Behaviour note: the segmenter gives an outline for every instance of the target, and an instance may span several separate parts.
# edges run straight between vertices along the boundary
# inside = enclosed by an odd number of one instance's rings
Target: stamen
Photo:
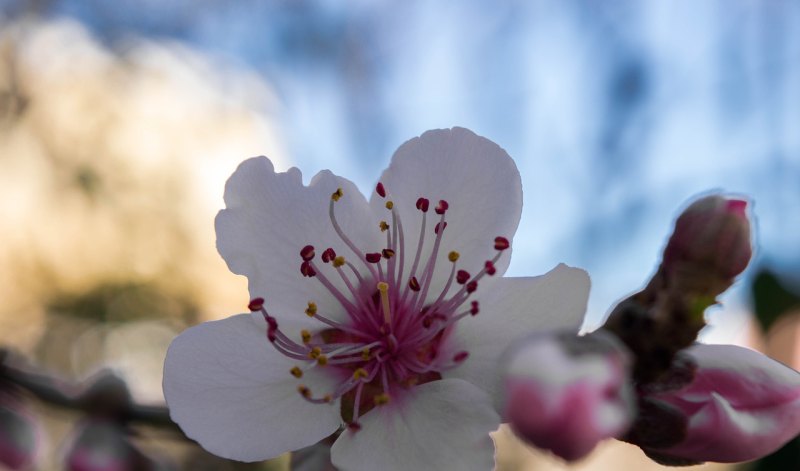
[[[444,200],[440,200],[435,208],[435,212],[440,215],[443,215],[449,208],[449,204]]]
[[[303,374],[303,373],[302,369],[297,366],[294,366],[290,371],[291,375],[297,378],[302,378]]]
[[[337,189],[331,196],[331,200],[334,202],[338,202],[341,197],[343,196],[343,192],[341,188],[337,188]]]
[[[497,250],[502,251],[508,249],[510,246],[508,239],[504,237],[499,236],[495,238],[494,243],[494,248]]]
[[[393,209],[394,204],[393,201],[389,200],[391,201],[387,201],[385,204],[386,209],[390,210]]]
[[[305,311],[306,315],[310,317],[314,317],[316,315],[317,311],[317,305],[313,302],[308,302],[308,306]]]
[[[492,276],[496,273],[496,268],[491,260],[487,260],[485,263],[485,270],[487,275]]]
[[[327,248],[322,254],[321,258],[322,258],[323,263],[328,263],[336,258],[336,254],[334,250],[331,248]]]
[[[449,261],[454,263],[459,259],[460,255],[457,251],[451,251],[448,255],[448,257]]]
[[[386,231],[390,228],[389,224],[385,221],[380,221],[379,225],[381,232],[385,232]]]
[[[390,396],[386,393],[382,393],[377,395],[374,398],[374,404],[377,406],[382,406],[388,404],[390,400]]]
[[[377,285],[377,289],[379,290],[381,299],[384,319],[386,325],[391,326],[391,319],[390,304],[388,292],[389,285],[385,282],[379,282]]]
[[[463,270],[458,270],[456,277],[456,279],[457,283],[462,285],[466,283],[470,280],[471,275],[467,271]]]
[[[308,330],[303,329],[302,331],[301,329],[301,337],[302,341],[304,344],[308,344],[311,340],[312,335],[311,334]]]
[[[382,257],[381,253],[367,253],[365,256],[366,261],[370,263],[379,263]]]
[[[313,259],[315,255],[315,250],[313,246],[311,245],[307,245],[301,249],[300,254],[300,255],[305,262],[307,262]]]
[[[264,302],[264,298],[258,297],[257,298],[253,298],[249,303],[248,305],[248,309],[253,312],[259,311],[263,308]]]
[[[378,182],[376,186],[376,191],[380,197],[385,198],[386,194],[386,192],[383,184],[381,183],[383,182]]]

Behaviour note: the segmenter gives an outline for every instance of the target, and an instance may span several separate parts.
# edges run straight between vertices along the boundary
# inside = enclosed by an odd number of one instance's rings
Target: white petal
[[[338,438],[332,449],[333,464],[343,471],[420,471],[435,470],[486,471],[494,468],[494,446],[489,434],[499,426],[499,419],[486,393],[468,383],[458,380],[442,380],[424,384],[415,388],[400,401],[368,412],[360,421],[363,427],[361,431],[354,433],[347,431]]]
[[[275,457],[285,452],[311,445],[334,432],[341,423],[337,405],[315,405],[304,400],[297,391],[299,381],[288,373],[294,363],[276,351],[265,337],[265,323],[260,324],[250,315],[242,314],[218,321],[204,323],[190,328],[176,338],[168,350],[164,368],[163,388],[172,419],[179,424],[185,433],[211,452],[222,457],[243,461],[257,461]],[[333,379],[320,374],[313,378],[307,373],[302,381],[321,396],[324,389],[331,388]]]
[[[348,237],[359,247],[366,251],[374,251],[380,248],[380,231],[363,196],[351,182],[324,170],[314,177],[309,186],[303,186],[300,171],[294,168],[285,173],[275,173],[272,163],[264,157],[244,161],[227,182],[225,192],[226,209],[221,211],[216,218],[217,248],[233,272],[248,276],[251,297],[265,297],[268,311],[280,320],[294,317],[301,318],[309,300],[316,302],[320,313],[335,318],[342,318],[342,308],[316,278],[302,278],[300,250],[307,244],[314,245],[317,255],[314,262],[340,289],[345,289],[334,269],[320,261],[322,251],[329,246],[356,264],[360,264],[334,231],[329,215],[329,205],[332,193],[339,187],[343,189],[344,195],[335,206],[337,220]],[[317,321],[306,319],[306,324],[312,327],[321,326]]]
[[[469,358],[461,365],[443,373],[445,377],[460,378],[479,386],[491,394],[499,411],[501,406],[497,389],[500,383],[499,361],[502,354],[510,344],[536,331],[556,329],[573,329],[576,333],[582,322],[586,309],[590,284],[588,275],[584,270],[560,264],[548,273],[537,277],[501,278],[496,280],[489,291],[478,289],[476,298],[480,304],[480,311],[475,317],[462,319],[457,325],[454,337],[447,345],[453,351],[469,351]]]
[[[460,252],[459,266],[474,275],[483,268],[484,262],[494,256],[493,241],[496,236],[504,236],[510,241],[517,229],[522,207],[522,191],[520,175],[512,159],[498,145],[463,128],[432,130],[403,144],[395,153],[389,166],[380,178],[401,217],[406,241],[405,258],[409,268],[418,245],[421,216],[415,205],[419,196],[430,199],[424,254],[429,254],[435,237],[433,229],[440,217],[433,210],[439,200],[446,200],[450,205],[446,215],[447,226],[438,259],[432,292],[437,293],[448,277],[450,266],[445,255],[452,250]],[[370,203],[377,214],[388,213],[383,207],[385,201],[373,192]],[[510,250],[497,263],[498,276],[505,272],[510,258]]]

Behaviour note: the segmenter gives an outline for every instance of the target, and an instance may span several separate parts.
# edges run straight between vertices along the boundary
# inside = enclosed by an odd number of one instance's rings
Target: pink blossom
[[[635,401],[632,387],[628,378],[630,361],[627,351],[612,335],[599,332],[585,337],[577,337],[572,333],[534,334],[511,348],[505,367],[504,380],[507,392],[504,403],[505,417],[517,435],[530,444],[550,451],[568,461],[578,460],[591,452],[599,441],[618,436],[626,431],[634,416]]]
[[[652,395],[651,398],[673,407],[687,418],[687,434],[679,444],[666,448],[649,450],[662,457],[671,457],[693,461],[738,462],[759,458],[776,450],[800,433],[800,373],[768,357],[749,349],[730,345],[697,345],[686,350],[698,365],[694,380],[687,386],[678,390]]]
[[[299,169],[277,174],[267,158],[247,159],[226,183],[225,208],[216,219],[217,247],[233,272],[248,276],[252,312],[192,327],[176,338],[167,353],[163,387],[172,416],[187,434],[216,455],[244,461],[263,460],[313,444],[340,431],[332,450],[333,465],[346,470],[489,469],[493,466],[493,445],[489,433],[499,425],[500,417],[494,405],[499,394],[496,376],[499,357],[510,342],[536,329],[561,328],[577,330],[585,311],[589,285],[586,272],[561,265],[540,277],[504,278],[522,205],[521,179],[513,162],[499,146],[462,128],[429,132],[402,145],[367,201],[350,181],[323,170],[304,187]]]

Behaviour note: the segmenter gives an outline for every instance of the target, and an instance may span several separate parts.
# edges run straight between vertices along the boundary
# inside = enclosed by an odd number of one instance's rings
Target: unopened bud
[[[677,219],[674,231],[664,251],[663,266],[669,277],[688,266],[699,275],[710,276],[725,279],[733,278],[742,272],[749,262],[752,255],[750,223],[747,212],[747,200],[728,198],[718,195],[712,195],[700,199],[689,206]]]

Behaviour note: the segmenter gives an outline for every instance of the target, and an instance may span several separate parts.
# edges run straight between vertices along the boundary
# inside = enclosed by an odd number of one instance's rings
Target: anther
[[[485,263],[485,271],[489,276],[493,276],[496,272],[496,268],[493,263],[492,261],[488,260]]]
[[[331,199],[335,202],[339,201],[339,199],[343,196],[343,192],[341,188],[337,188],[337,190],[331,195]]]
[[[384,186],[381,182],[378,182],[376,186],[376,191],[379,195],[382,198],[386,196],[386,194]]]
[[[387,201],[385,204],[386,209],[391,210],[393,209],[393,201]]]
[[[478,282],[473,280],[466,284],[466,292],[468,293],[472,293],[476,291],[478,286]]]
[[[257,298],[253,298],[248,304],[248,308],[251,312],[260,311],[263,307],[264,301],[265,303],[264,298],[258,297]]]
[[[308,344],[311,340],[311,333],[307,330],[303,329],[305,330],[301,330],[301,337],[302,341],[304,344]]]
[[[371,353],[369,348],[364,348],[361,353],[361,358],[366,361],[370,359],[370,353]]]
[[[354,371],[353,376],[354,379],[359,380],[367,378],[369,374],[368,373],[364,368],[359,368]]]
[[[300,266],[300,270],[301,274],[305,277],[313,277],[316,275],[316,271],[314,269],[308,261],[304,261]]]
[[[456,279],[457,283],[462,285],[466,283],[470,278],[471,276],[467,271],[463,270],[458,270],[456,275]]]
[[[367,262],[372,263],[377,263],[381,261],[382,255],[381,253],[367,253],[365,257]]]
[[[434,233],[438,235],[439,233],[445,229],[446,229],[448,223],[446,222],[440,222],[436,224],[434,231]]]
[[[330,403],[334,400],[333,399],[332,395],[328,394],[327,393],[324,397],[323,395],[323,401],[326,403]]]
[[[412,276],[409,281],[408,286],[409,284],[409,287],[412,291],[419,292],[421,288],[419,282],[415,276]]]
[[[308,305],[305,311],[306,315],[310,317],[314,317],[316,315],[317,311],[317,305],[313,302],[308,302]]]
[[[390,401],[390,397],[387,393],[382,393],[377,395],[374,398],[374,402],[376,406],[380,406],[385,405]]]
[[[435,208],[435,212],[440,215],[444,214],[449,208],[449,204],[444,200],[440,200]]]
[[[309,399],[311,396],[311,392],[309,388],[307,386],[303,385],[298,385],[297,390],[304,398]]]
[[[345,263],[345,258],[342,256],[338,256],[333,259],[333,266],[337,268],[342,267]]]
[[[379,225],[381,232],[385,232],[386,231],[390,228],[389,224],[385,221],[380,221]]]
[[[508,249],[510,246],[508,239],[504,237],[499,236],[495,238],[494,242],[494,246],[495,250],[503,251],[504,250]]]
[[[467,359],[469,355],[469,352],[465,351],[461,351],[454,355],[453,360],[453,361],[457,363],[461,363]]]
[[[313,259],[315,255],[315,250],[313,246],[311,245],[306,245],[301,249],[300,254],[300,255],[305,262],[307,262]]]
[[[416,202],[416,208],[424,213],[428,212],[429,206],[429,200],[425,198],[420,197]]]
[[[321,258],[323,262],[324,263],[328,263],[336,258],[336,254],[334,250],[332,248],[328,248],[323,251]]]
[[[355,422],[351,422],[347,423],[347,427],[352,433],[356,433],[362,429],[362,427],[360,423],[353,421]]]
[[[391,249],[383,249],[382,251],[382,255],[385,259],[389,259],[393,257],[395,255],[395,251]]]
[[[448,257],[449,261],[454,263],[459,259],[460,255],[457,251],[451,251],[450,253],[449,251]]]
[[[470,314],[473,316],[477,315],[479,311],[479,303],[477,300],[471,302]]]
[[[302,378],[303,374],[303,372],[298,366],[294,366],[290,371],[291,375],[297,378]]]
[[[319,347],[313,347],[308,353],[308,357],[315,360],[321,355],[321,348]]]
[[[326,355],[322,354],[321,353],[316,359],[318,365],[321,366],[326,366],[328,363],[328,358]]]

